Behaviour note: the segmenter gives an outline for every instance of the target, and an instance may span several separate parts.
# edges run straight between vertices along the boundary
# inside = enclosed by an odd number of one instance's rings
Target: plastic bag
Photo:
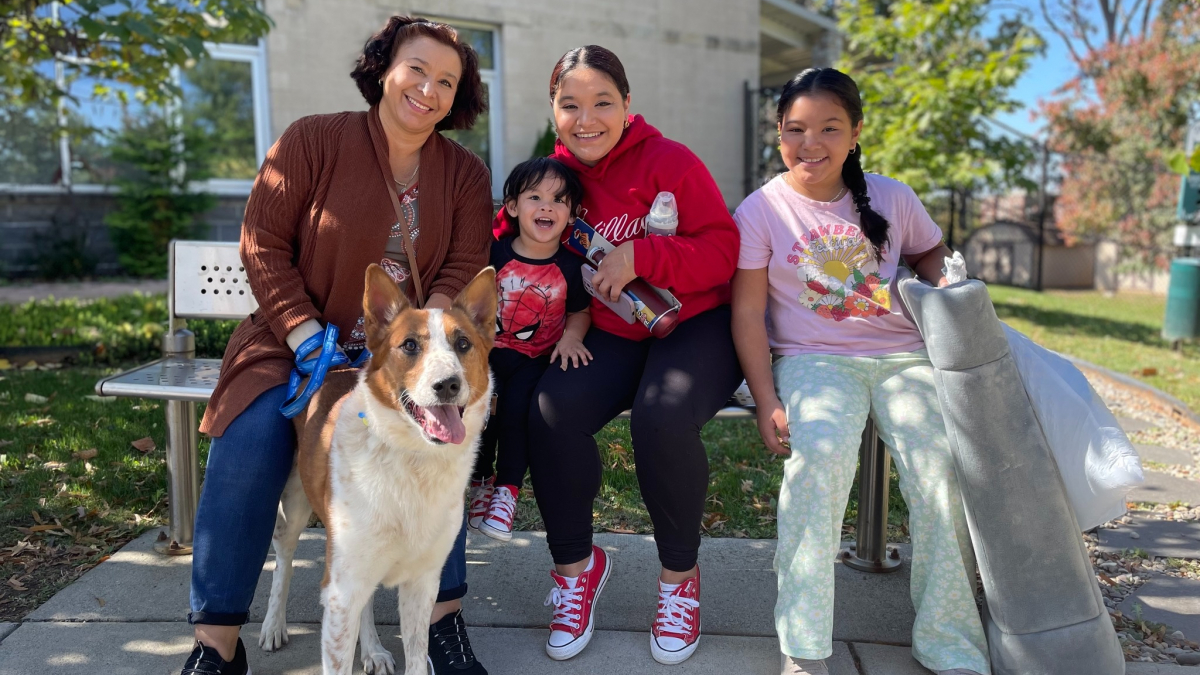
[[[1139,456],[1115,418],[1079,370],[1061,356],[1034,343],[1028,337],[1004,324],[1010,350],[1039,423],[1056,460],[1061,476],[1081,530],[1088,530],[1126,513],[1126,495],[1129,489],[1142,483],[1144,479]]]
[[[966,262],[961,252],[955,251],[951,257],[944,257],[944,264],[943,273],[950,284],[958,283],[967,280]]]

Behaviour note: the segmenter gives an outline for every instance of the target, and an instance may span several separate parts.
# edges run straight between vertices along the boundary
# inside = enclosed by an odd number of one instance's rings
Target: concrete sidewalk
[[[648,628],[655,611],[657,558],[652,540],[646,536],[601,534],[595,540],[614,556],[614,574],[598,607],[598,633],[584,654],[563,664],[549,660],[543,650],[548,610],[541,604],[550,587],[550,560],[542,533],[519,533],[508,545],[475,536],[468,543],[471,588],[465,610],[476,652],[492,674],[567,675],[590,673],[636,674],[670,672],[706,675],[737,673],[772,675],[778,672],[778,647],[771,620],[776,587],[771,566],[774,541],[709,539],[701,549],[701,566],[704,571],[704,637],[695,657],[679,667],[667,668],[650,659]],[[191,558],[164,558],[151,550],[157,531],[139,538],[25,618],[6,638],[0,625],[0,675],[56,674],[65,675],[177,673],[192,645],[185,619]],[[838,565],[834,656],[830,662],[833,675],[916,675],[928,673],[911,658],[907,645],[914,615],[908,597],[908,550],[903,571],[890,575],[868,575]],[[324,530],[305,532],[297,557],[289,610],[290,644],[274,655],[257,648],[258,629],[265,610],[273,558],[267,561],[244,634],[255,674],[319,674],[319,584],[323,568]],[[384,644],[401,660],[394,592],[382,591],[376,594],[376,615]],[[1132,664],[1127,673],[1198,675],[1198,669]]]

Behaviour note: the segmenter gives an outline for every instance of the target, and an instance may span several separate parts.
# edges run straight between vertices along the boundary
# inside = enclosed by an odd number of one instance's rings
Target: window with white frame
[[[57,106],[51,102],[18,110],[0,110],[0,184],[12,190],[77,188],[88,192],[112,182],[118,170],[108,156],[107,147],[113,134],[121,130],[126,121],[141,115],[164,113],[143,106],[132,90],[124,89],[124,102],[118,95],[123,85],[100,83],[105,92],[96,96],[94,80],[76,76],[70,62],[44,63],[45,70],[76,97]],[[175,72],[182,95],[173,110],[183,124],[200,127],[212,140],[211,178],[202,189],[235,194],[247,193],[270,144],[265,46],[261,40],[251,44],[205,44],[211,57]]]
[[[480,156],[491,171],[493,197],[499,200],[505,175],[503,168],[503,102],[501,76],[499,30],[494,26],[450,19],[440,19],[455,27],[461,39],[469,43],[479,55],[480,74],[489,105],[488,110],[481,114],[472,129],[443,132],[445,136],[453,139]]]

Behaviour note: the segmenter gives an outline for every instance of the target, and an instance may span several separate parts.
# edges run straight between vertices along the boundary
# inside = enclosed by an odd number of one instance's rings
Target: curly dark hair
[[[351,75],[363,97],[370,106],[375,106],[382,100],[383,90],[380,80],[389,68],[399,47],[410,39],[420,36],[429,37],[456,50],[462,62],[462,73],[452,106],[452,112],[435,126],[435,130],[470,129],[480,114],[487,110],[487,102],[480,76],[478,55],[468,43],[459,39],[457,31],[450,25],[418,17],[392,16],[384,27],[367,41]]]

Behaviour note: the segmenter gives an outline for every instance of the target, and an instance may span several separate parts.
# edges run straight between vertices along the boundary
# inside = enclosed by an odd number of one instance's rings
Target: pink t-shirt
[[[872,209],[889,220],[889,238],[882,264],[877,263],[859,227],[859,217],[850,194],[833,203],[818,202],[798,194],[780,175],[746,198],[734,214],[742,237],[738,267],[745,269],[768,268],[769,288],[767,327],[772,354],[791,355],[811,353],[862,356],[909,352],[925,347],[915,324],[901,312],[895,293],[896,272],[901,256],[927,252],[942,241],[942,231],[932,220],[913,190],[899,181],[873,174],[865,175]]]

